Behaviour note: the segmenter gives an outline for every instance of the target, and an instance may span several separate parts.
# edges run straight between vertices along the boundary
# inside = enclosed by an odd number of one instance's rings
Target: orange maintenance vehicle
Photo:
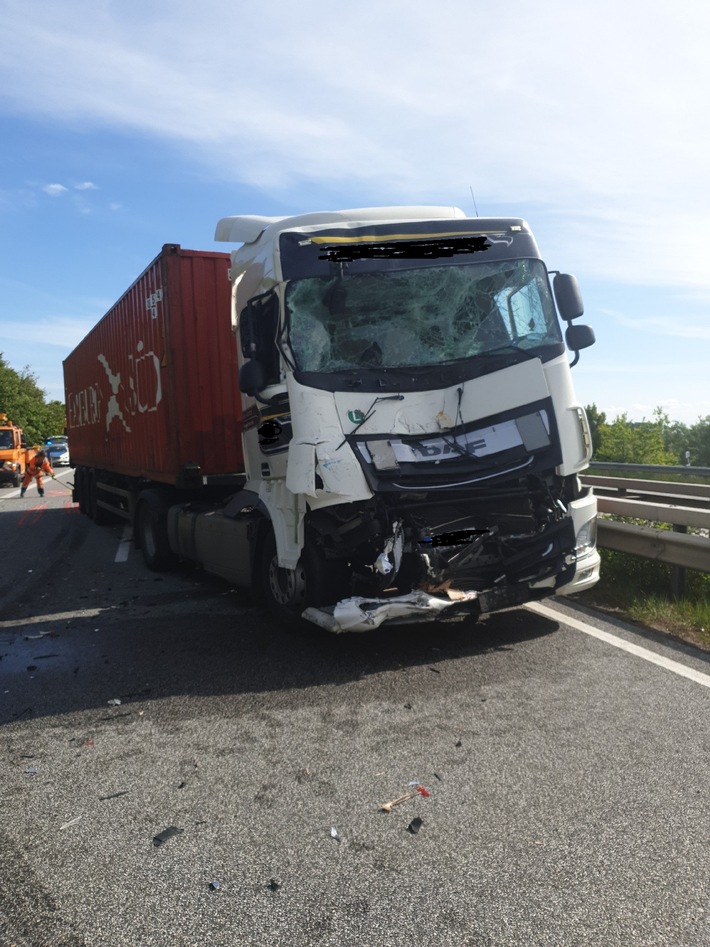
[[[28,459],[26,438],[21,428],[11,422],[4,412],[0,417],[0,483],[10,481],[14,487],[19,487],[23,477]]]

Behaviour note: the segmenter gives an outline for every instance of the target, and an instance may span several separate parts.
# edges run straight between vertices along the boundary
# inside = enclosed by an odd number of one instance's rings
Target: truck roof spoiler
[[[267,228],[274,224],[281,224],[277,231],[340,223],[345,224],[379,221],[411,219],[465,219],[467,215],[461,209],[451,206],[415,206],[391,207],[360,208],[337,211],[318,212],[288,217],[271,217],[248,215],[225,217],[218,222],[215,233],[215,240],[220,242],[241,243],[254,243]]]

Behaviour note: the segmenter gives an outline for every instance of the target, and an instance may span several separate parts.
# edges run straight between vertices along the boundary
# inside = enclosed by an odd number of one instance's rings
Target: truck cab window
[[[346,275],[338,278],[338,309],[330,305],[335,281],[323,278],[307,278],[290,282],[286,295],[291,348],[301,371],[327,372],[374,367],[408,367],[433,365],[478,357],[509,347],[527,350],[561,342],[561,335],[543,264],[535,259],[462,265],[433,266]]]

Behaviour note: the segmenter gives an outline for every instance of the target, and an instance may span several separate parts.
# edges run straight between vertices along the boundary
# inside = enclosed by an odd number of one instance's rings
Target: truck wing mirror
[[[239,376],[240,388],[243,393],[252,397],[262,390],[266,387],[266,382],[264,370],[260,361],[253,359],[241,365]]]
[[[565,340],[568,348],[575,353],[575,359],[570,363],[570,367],[576,365],[579,359],[579,351],[592,345],[595,343],[595,333],[591,326],[582,324],[580,325],[569,325],[565,333]]]
[[[568,322],[584,314],[584,306],[580,289],[576,277],[570,274],[556,273],[553,280],[553,289],[558,309],[563,320]]]

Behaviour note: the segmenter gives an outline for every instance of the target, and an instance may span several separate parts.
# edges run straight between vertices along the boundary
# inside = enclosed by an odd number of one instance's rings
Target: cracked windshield
[[[543,263],[535,259],[453,266],[449,265],[348,275],[334,279],[310,278],[289,283],[286,296],[290,343],[298,368],[303,371],[328,372],[352,369],[433,365],[482,355],[537,348],[562,341]]]

